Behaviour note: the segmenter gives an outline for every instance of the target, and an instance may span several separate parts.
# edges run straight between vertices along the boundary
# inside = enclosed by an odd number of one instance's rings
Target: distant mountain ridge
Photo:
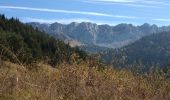
[[[57,22],[52,24],[41,24],[36,22],[32,22],[30,23],[26,23],[36,28],[37,28],[42,31],[44,31],[49,34],[54,36],[59,39],[66,41],[78,41],[76,42],[80,44],[76,44],[79,46],[84,45],[94,45],[102,47],[113,48],[118,48],[134,42],[135,41],[145,36],[165,31],[170,31],[170,26],[159,27],[156,25],[151,25],[146,23],[140,26],[135,26],[131,24],[120,24],[115,26],[103,25],[98,25],[93,23],[87,22],[78,23],[74,22],[71,23],[66,25],[58,23]]]

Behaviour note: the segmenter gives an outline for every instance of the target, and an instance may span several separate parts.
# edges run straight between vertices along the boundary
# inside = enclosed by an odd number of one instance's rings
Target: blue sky
[[[0,14],[4,14],[8,17],[16,17],[20,19],[21,21],[26,22],[35,22],[48,23],[59,22],[65,24],[67,24],[73,22],[91,22],[99,24],[106,24],[115,25],[121,23],[127,23],[136,25],[140,25],[147,22],[147,23],[161,25],[159,26],[166,25],[170,25],[170,0],[0,0]]]

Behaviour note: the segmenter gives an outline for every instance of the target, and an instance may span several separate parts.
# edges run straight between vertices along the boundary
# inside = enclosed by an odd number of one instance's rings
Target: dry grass
[[[147,76],[137,75],[133,75],[130,71],[122,70],[117,70],[109,68],[103,70],[99,70],[96,68],[90,68],[86,66],[90,66],[86,63],[74,64],[75,65],[64,64],[58,65],[56,69],[44,64],[40,64],[36,66],[30,70],[24,69],[20,66],[7,62],[0,68],[0,100],[170,100],[170,82],[159,75],[151,75]]]

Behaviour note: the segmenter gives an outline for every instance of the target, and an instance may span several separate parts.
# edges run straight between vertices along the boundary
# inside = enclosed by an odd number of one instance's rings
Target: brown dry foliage
[[[21,66],[7,62],[6,61],[2,67],[1,65],[0,72],[0,100],[170,100],[170,82],[163,77],[159,75],[154,76],[154,75],[145,76],[141,75],[133,75],[130,71],[124,70],[119,70],[108,68],[101,70],[97,68],[93,67],[87,67],[90,66],[86,63],[74,64],[72,65],[64,63],[60,65],[56,68],[52,68],[51,66],[43,64],[36,65],[34,69],[23,69]]]

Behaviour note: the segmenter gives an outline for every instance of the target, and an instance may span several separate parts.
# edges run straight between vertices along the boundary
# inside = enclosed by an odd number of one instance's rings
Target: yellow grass
[[[2,67],[1,65],[0,72],[0,100],[170,100],[170,82],[159,75],[151,75],[147,76],[137,75],[132,74],[130,71],[124,70],[118,70],[110,68],[107,68],[103,70],[99,70],[98,68],[88,68],[89,65],[85,63],[75,64],[71,65],[64,63],[56,67],[58,68],[53,68],[49,65],[41,64],[34,66],[29,70],[29,66],[25,69],[18,65],[7,62],[6,61]]]

